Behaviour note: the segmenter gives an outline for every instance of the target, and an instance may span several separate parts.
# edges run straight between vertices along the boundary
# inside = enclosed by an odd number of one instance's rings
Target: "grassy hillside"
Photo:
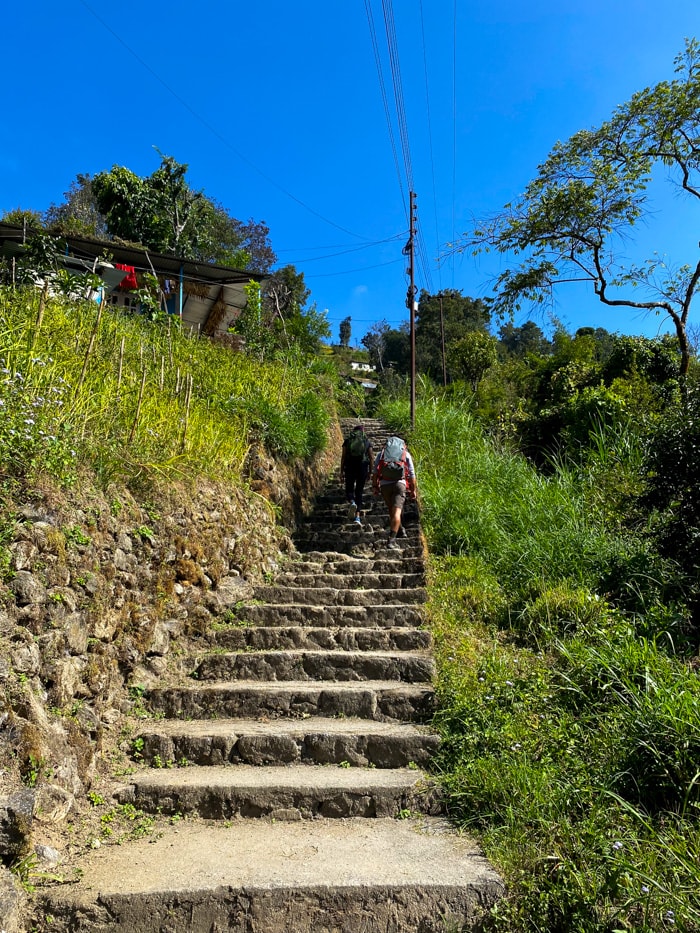
[[[154,323],[29,291],[0,290],[0,685],[2,795],[22,789],[67,804],[61,820],[75,823],[97,798],[101,761],[114,771],[144,687],[176,664],[185,644],[228,607],[212,590],[245,599],[247,582],[275,572],[290,542],[278,518],[295,519],[289,503],[311,494],[338,458],[333,433],[336,397],[364,406],[339,386],[330,363],[288,353],[265,363],[181,333],[174,323]],[[378,414],[409,438],[419,471],[423,523],[430,547],[430,619],[436,642],[443,751],[438,763],[455,821],[480,837],[488,856],[507,878],[510,894],[487,921],[487,929],[534,931],[700,930],[698,883],[700,712],[696,649],[683,604],[668,597],[677,567],[620,519],[621,455],[601,433],[597,452],[575,471],[553,466],[546,475],[491,439],[459,403],[434,402],[423,384],[412,434],[405,402],[385,402]],[[26,883],[31,867],[20,849],[5,855]],[[61,821],[40,834],[66,833]]]
[[[0,289],[0,756],[0,795],[5,831],[0,832],[0,854],[27,886],[43,871],[30,846],[55,842],[59,850],[88,844],[98,819],[97,838],[132,833],[142,825],[137,814],[107,809],[99,790],[102,773],[118,772],[136,720],[143,715],[142,689],[184,665],[189,645],[241,599],[250,598],[251,584],[278,570],[290,545],[287,531],[327,473],[324,457],[337,459],[335,449],[326,450],[334,426],[333,370],[292,352],[265,363],[182,333],[175,322],[160,324],[60,298],[43,299],[39,291]]]
[[[683,608],[659,599],[664,575],[675,571],[656,556],[644,537],[609,531],[598,490],[562,468],[543,478],[520,455],[496,448],[470,416],[457,406],[425,400],[419,405],[411,446],[417,460],[425,530],[431,547],[430,617],[437,642],[440,707],[437,723],[445,739],[438,766],[448,792],[453,819],[482,839],[487,854],[504,873],[511,893],[492,915],[487,929],[537,931],[699,930],[700,691],[696,652]],[[381,412],[397,429],[408,433],[407,407],[397,402]]]

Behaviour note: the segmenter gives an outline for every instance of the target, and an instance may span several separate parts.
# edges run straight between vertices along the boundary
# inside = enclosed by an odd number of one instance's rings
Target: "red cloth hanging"
[[[138,284],[135,267],[119,263],[115,263],[115,268],[127,272],[126,276],[119,285],[119,289],[124,290],[133,290],[138,288]]]

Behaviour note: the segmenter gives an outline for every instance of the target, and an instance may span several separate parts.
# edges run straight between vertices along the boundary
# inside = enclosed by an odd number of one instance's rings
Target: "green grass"
[[[240,477],[252,442],[260,442],[268,451],[289,458],[307,457],[324,447],[328,411],[320,400],[319,381],[305,360],[296,355],[267,365],[180,331],[176,319],[159,325],[106,308],[101,315],[96,304],[50,297],[42,309],[37,290],[0,289],[0,452],[4,475],[24,480],[46,470],[65,484],[75,480],[82,465],[94,470],[105,482],[143,477]]]
[[[650,567],[655,559],[643,541],[621,533],[617,519],[612,523],[599,487],[559,469],[544,477],[518,455],[495,447],[463,409],[425,402],[418,407],[415,432],[408,431],[406,406],[396,402],[381,410],[393,429],[405,435],[416,460],[423,521],[431,551],[428,611],[435,640],[439,709],[435,721],[444,741],[435,765],[445,787],[452,820],[477,836],[508,884],[508,894],[485,921],[485,930],[594,933],[622,931],[700,930],[700,690],[691,656],[675,633],[683,627],[683,608],[660,604],[657,582],[640,572],[633,585],[644,591],[635,602],[649,611],[630,610],[623,588],[606,586],[641,554]]]

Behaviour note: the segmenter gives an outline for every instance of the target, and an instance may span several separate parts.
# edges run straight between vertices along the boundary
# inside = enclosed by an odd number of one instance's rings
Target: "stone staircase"
[[[258,587],[253,602],[239,610],[236,620],[209,634],[205,650],[191,660],[192,675],[186,682],[149,691],[149,707],[164,718],[151,720],[138,738],[140,763],[153,766],[136,771],[118,797],[145,811],[191,819],[173,822],[157,837],[99,849],[86,861],[81,882],[43,894],[43,909],[51,915],[51,930],[272,933],[428,933],[469,929],[502,892],[502,883],[471,841],[453,831],[445,819],[438,785],[423,771],[440,742],[428,725],[434,706],[430,633],[421,627],[425,597],[424,556],[417,511],[408,509],[400,552],[386,549],[386,509],[376,502],[360,527],[348,520],[342,491],[336,480],[330,484],[296,537],[297,559],[270,584]],[[379,422],[364,422],[377,448],[386,433]]]

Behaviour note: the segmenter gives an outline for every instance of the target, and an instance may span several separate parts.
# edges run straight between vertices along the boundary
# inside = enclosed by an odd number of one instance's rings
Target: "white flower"
[[[617,851],[623,848],[623,843],[620,841],[615,841],[612,845],[612,850]]]

